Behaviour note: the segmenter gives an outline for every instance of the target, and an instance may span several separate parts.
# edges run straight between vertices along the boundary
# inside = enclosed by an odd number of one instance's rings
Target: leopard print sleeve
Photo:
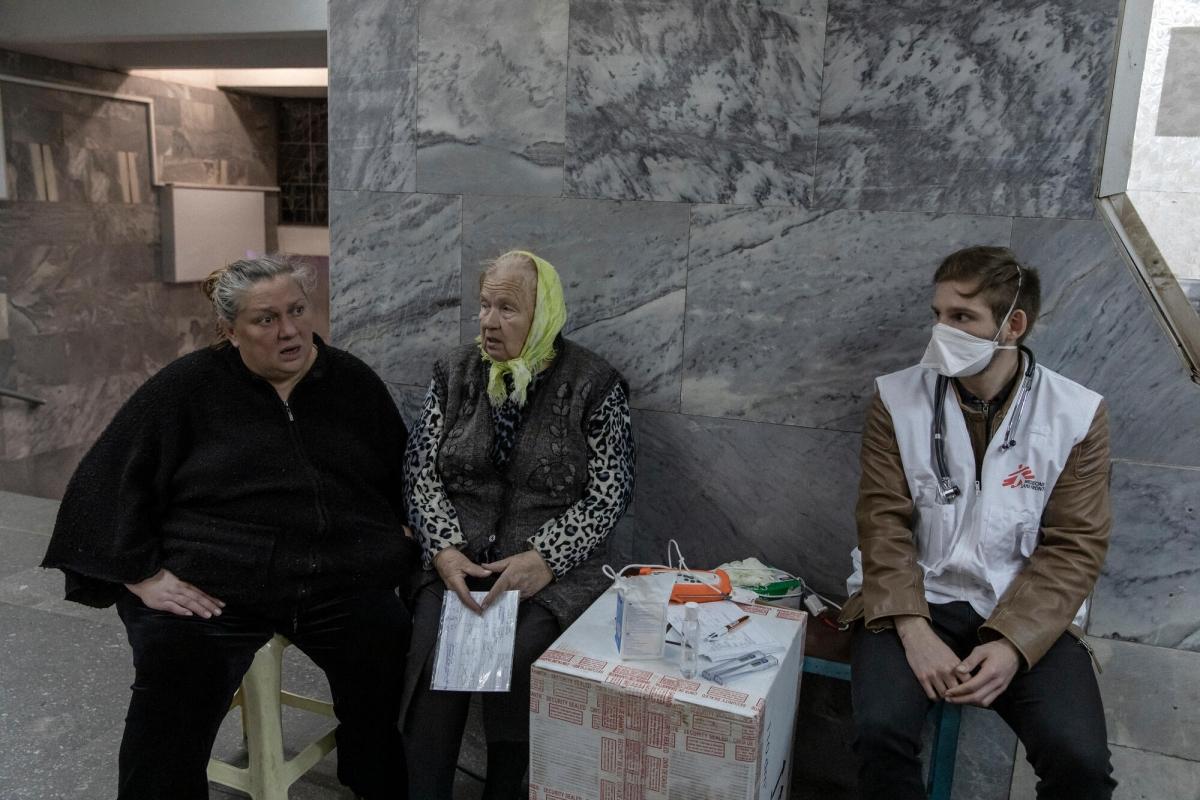
[[[618,383],[589,418],[587,428],[588,450],[588,482],[584,497],[575,503],[561,515],[545,523],[528,541],[531,547],[540,553],[556,577],[560,578],[588,557],[594,548],[607,537],[626,509],[632,497],[635,455],[628,399],[622,386]]]
[[[410,524],[419,533],[423,554],[423,564],[426,569],[432,568],[432,557],[447,547],[465,544],[457,513],[449,499],[436,468],[439,444],[444,418],[436,380],[431,383],[424,401],[420,417],[409,437],[405,455],[405,481]]]

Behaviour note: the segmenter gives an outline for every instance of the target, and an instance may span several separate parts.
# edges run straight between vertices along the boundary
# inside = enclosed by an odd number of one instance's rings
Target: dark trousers
[[[421,669],[420,678],[403,723],[404,739],[410,765],[410,796],[423,800],[451,800],[456,767],[472,694],[468,692],[435,691],[429,688],[432,680],[432,651],[440,621],[441,599],[440,591],[423,590],[419,593],[414,610],[414,654],[421,654],[417,660],[410,660],[408,669]],[[560,628],[555,616],[535,602],[525,601],[520,604],[516,631],[511,686],[508,692],[482,692],[485,736],[487,740],[487,778],[483,800],[506,800],[523,797],[522,786],[528,764],[530,671],[532,664],[559,636]]]
[[[1029,760],[1038,777],[1037,794],[1038,800],[1107,800],[1114,789],[1102,702],[1088,651],[1072,636],[1065,632],[1031,670],[1017,672],[1006,691],[991,704],[1025,745]],[[859,623],[854,633],[852,647],[852,694],[856,727],[855,749],[861,760],[859,778],[861,797],[894,800],[923,800],[925,796],[919,757],[921,727],[931,704],[907,662],[903,645],[894,629],[872,632]],[[930,606],[933,630],[962,659],[979,643],[978,631],[984,620],[965,602]]]
[[[206,768],[213,742],[233,696],[258,649],[276,633],[283,634],[319,666],[328,678],[337,719],[338,777],[342,783],[371,800],[407,797],[403,747],[397,727],[401,677],[412,626],[407,609],[392,590],[333,594],[269,607],[226,607],[221,615],[208,620],[149,609],[130,593],[117,604],[134,654],[135,680],[119,757],[119,800],[208,800]]]

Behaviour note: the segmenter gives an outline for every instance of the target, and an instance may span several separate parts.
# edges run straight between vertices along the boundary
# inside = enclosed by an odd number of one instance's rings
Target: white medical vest
[[[978,485],[975,461],[966,422],[953,387],[947,385],[943,429],[947,470],[963,493],[950,504],[938,503],[936,470],[932,448],[932,426],[937,372],[917,366],[878,378],[875,385],[892,419],[914,509],[912,527],[927,600],[932,603],[967,601],[984,619],[990,616],[997,602],[1038,546],[1042,512],[1074,446],[1086,436],[1102,396],[1039,365],[1035,367],[1032,384],[1013,435],[1017,445],[1004,452],[999,449],[1019,399],[1015,395],[985,452]],[[846,582],[850,595],[861,589],[862,580],[861,552],[853,549],[854,572]],[[1086,600],[1075,616],[1074,623],[1081,626],[1086,620]]]

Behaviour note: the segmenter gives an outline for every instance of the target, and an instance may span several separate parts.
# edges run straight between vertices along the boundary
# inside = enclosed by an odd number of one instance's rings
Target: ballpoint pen
[[[711,641],[736,629],[750,620],[750,615],[747,614],[730,623],[726,624],[724,630],[711,632],[705,638],[706,641]]]

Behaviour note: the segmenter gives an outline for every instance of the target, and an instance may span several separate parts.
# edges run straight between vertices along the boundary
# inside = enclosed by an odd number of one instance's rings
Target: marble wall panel
[[[513,248],[531,249],[548,260],[559,270],[569,311],[565,334],[609,360],[630,381],[633,407],[660,410],[678,410],[683,342],[683,320],[689,217],[688,207],[681,204],[557,199],[468,196],[463,202],[462,342],[478,336],[478,274],[485,261]]]
[[[905,0],[883,4],[867,0],[831,0],[827,27],[814,204],[822,208],[886,209],[1090,218],[1103,131],[1104,111],[1115,47],[1118,0],[1018,0],[1001,4],[964,4],[949,0]]]
[[[1200,28],[1194,27],[1188,28],[1180,27],[1171,29],[1169,47],[1155,132],[1156,136],[1200,136]]]
[[[206,344],[211,340],[212,309],[194,285],[165,286],[159,279],[159,221],[150,165],[146,108],[143,104],[15,84],[4,84],[4,108],[10,165],[15,154],[15,201],[0,205],[0,274],[9,320],[9,335],[0,352],[3,384],[48,400],[47,405],[31,411],[22,404],[5,402],[0,417],[0,486],[41,495],[58,496],[82,454],[127,396],[151,374],[176,357]],[[0,51],[0,73],[152,98],[160,106],[156,128],[161,160],[160,179],[215,183],[275,183],[275,108],[272,100],[162,82]],[[39,188],[31,146],[37,147],[43,180]]]
[[[411,432],[419,419],[425,397],[428,390],[428,385],[422,386],[389,382],[387,386],[394,402],[400,412],[405,424]]]
[[[0,460],[0,486],[12,491],[43,498],[61,498],[69,479],[88,448],[85,444],[39,452],[22,459],[10,460]]]
[[[485,194],[556,195],[562,194],[568,0],[480,0],[466,4],[452,0],[427,0],[419,5],[419,30],[417,187],[422,192],[469,192]]]
[[[1200,314],[1200,278],[1180,278],[1179,283],[1182,290],[1195,310]]]
[[[855,434],[654,412],[636,412],[633,420],[638,447],[638,468],[635,492],[637,535],[635,555],[640,562],[663,563],[669,538],[677,539],[688,562],[697,567],[711,567],[729,560],[755,556],[768,563],[801,575],[822,592],[844,595],[844,581],[851,569],[850,552],[856,541],[853,513],[859,476],[858,455],[861,439]]]
[[[417,3],[413,0],[331,0],[329,7],[329,179],[331,188],[385,191],[414,191],[416,187],[415,158],[416,59],[417,53]]]
[[[153,275],[144,275],[147,265],[156,260],[155,242],[158,236],[158,212],[156,206],[138,205],[48,203],[11,205],[0,217],[0,240],[6,243],[10,322],[15,331],[27,330],[42,334],[66,332],[96,323],[124,324],[143,319],[149,303]]]
[[[1200,652],[1200,469],[1166,467],[1118,461],[1113,465],[1112,496],[1114,523],[1107,559],[1094,593],[1088,632],[1094,635]]]
[[[916,363],[927,344],[931,322],[929,307],[932,274],[943,255],[970,244],[1008,244],[1010,219],[995,217],[847,211],[819,212],[794,209],[699,206],[694,209],[690,244],[682,406],[683,412],[843,430],[860,431],[875,377]]]
[[[142,373],[122,373],[82,382],[36,387],[36,395],[45,401],[45,405],[35,408],[22,404],[5,403],[0,411],[0,424],[5,432],[3,460],[20,460],[36,454],[91,443],[133,391],[145,381]]]
[[[420,386],[429,378],[432,362],[459,341],[459,265],[461,200],[456,196],[333,191],[332,195],[331,232],[331,342],[359,356],[386,381]]]
[[[1042,311],[1028,342],[1042,364],[1104,395],[1109,405],[1113,457],[1200,467],[1200,387],[1193,383],[1180,355],[1161,330],[1147,297],[1118,252],[1102,222],[1082,221],[1015,219],[1011,245],[1022,262],[1042,272]]]
[[[826,6],[825,0],[776,0],[709,4],[700,0],[572,0],[567,109],[566,194],[587,197],[806,205],[810,202]]]

